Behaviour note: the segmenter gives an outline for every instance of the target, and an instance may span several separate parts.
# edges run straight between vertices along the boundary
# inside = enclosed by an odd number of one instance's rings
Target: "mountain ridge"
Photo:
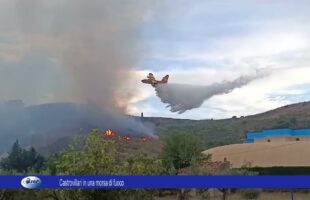
[[[80,134],[85,134],[90,130],[94,128],[104,128],[105,126],[99,127],[101,123],[95,123],[90,119],[90,115],[82,104],[68,103],[54,103],[29,106],[25,107],[20,101],[13,101],[6,106],[0,104],[0,138],[2,148],[2,152],[7,150],[14,141],[18,139],[25,145],[32,145],[37,146],[47,153],[52,152],[56,152],[64,147],[70,140],[73,135]],[[190,132],[198,136],[204,148],[209,148],[227,144],[242,143],[247,132],[254,131],[261,131],[265,129],[292,128],[290,129],[310,128],[310,102],[302,102],[284,106],[262,113],[254,115],[215,120],[211,119],[196,120],[155,117],[132,117],[137,120],[141,120],[144,123],[151,123],[155,124],[155,134],[159,136],[158,145],[159,149],[166,137],[173,133],[184,132]]]

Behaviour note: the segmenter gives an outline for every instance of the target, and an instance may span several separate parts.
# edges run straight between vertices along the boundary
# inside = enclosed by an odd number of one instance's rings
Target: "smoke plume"
[[[141,122],[136,122],[125,115],[128,103],[134,95],[134,91],[127,87],[127,82],[130,78],[130,72],[135,64],[139,61],[139,28],[145,16],[150,9],[153,1],[135,0],[130,0],[125,2],[112,0],[61,0],[57,1],[39,0],[31,0],[27,3],[23,0],[15,0],[15,4],[17,23],[17,28],[21,34],[19,44],[20,51],[25,55],[29,54],[49,58],[59,64],[60,71],[65,78],[65,84],[58,88],[56,92],[51,95],[55,98],[59,100],[63,99],[76,102],[88,102],[106,114],[100,114],[97,112],[93,112],[97,118],[101,117],[100,122],[112,125],[116,127],[124,127],[127,129],[139,129],[140,132],[150,132],[150,128],[144,128]],[[38,78],[38,89],[43,80]]]
[[[206,86],[201,86],[182,84],[171,83],[165,84],[160,84],[155,88],[157,95],[163,103],[168,104],[167,107],[170,107],[170,112],[176,112],[180,114],[192,109],[200,107],[204,101],[214,96],[231,92],[234,88],[239,88],[247,84],[251,81],[255,79],[263,76],[263,74],[258,74],[254,76],[242,76],[235,80],[231,81],[227,81],[220,83],[216,83]]]
[[[125,3],[112,0],[61,0],[54,3],[46,0],[31,0],[26,3],[22,0],[16,0],[16,4],[17,16],[25,45],[27,53],[39,53],[57,60],[63,66],[62,70],[69,83],[63,87],[67,89],[59,94],[54,94],[60,98],[65,95],[71,99],[90,102],[105,108],[120,108],[125,109],[133,94],[131,91],[124,87],[130,78],[130,71],[139,60],[139,28],[151,5],[151,1],[131,0]]]

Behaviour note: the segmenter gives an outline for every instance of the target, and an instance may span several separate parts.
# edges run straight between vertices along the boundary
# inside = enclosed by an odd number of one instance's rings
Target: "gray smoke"
[[[214,96],[231,92],[234,88],[239,88],[247,84],[251,81],[257,78],[264,76],[263,74],[258,74],[254,76],[242,76],[235,80],[231,81],[227,81],[220,83],[216,83],[206,86],[200,86],[184,84],[178,84],[174,83],[162,84],[158,85],[155,89],[158,97],[160,98],[163,103],[168,104],[167,107],[170,107],[170,112],[176,112],[180,114],[192,109],[200,107],[204,101]]]
[[[112,0],[59,0],[55,1],[43,0],[30,0],[26,2],[22,0],[15,0],[15,5],[17,29],[20,34],[18,47],[23,54],[49,58],[57,63],[65,80],[63,85],[57,88],[52,95],[54,99],[79,102],[87,102],[103,112],[93,112],[94,120],[111,125],[111,129],[122,127],[127,130],[138,129],[138,132],[151,133],[153,128],[144,124],[125,115],[128,104],[135,92],[127,88],[127,82],[130,78],[130,72],[139,60],[139,28],[148,12],[152,9],[155,1],[131,0],[125,2]],[[42,78],[34,75],[33,79],[37,79],[37,91],[41,90],[40,85],[55,77]],[[37,73],[33,70],[32,74]],[[27,85],[26,81],[23,85]]]
[[[70,99],[93,103],[106,109],[126,109],[128,102],[134,95],[132,91],[125,88],[127,81],[131,78],[129,72],[139,60],[139,29],[147,12],[151,9],[152,1],[132,0],[125,2],[110,0],[60,0],[56,1],[36,0],[31,0],[26,2],[23,0],[15,0],[18,20],[26,48],[27,53],[36,53],[53,58],[61,64],[63,68],[62,70],[67,80],[67,83],[61,93],[54,94],[59,100],[64,96]]]

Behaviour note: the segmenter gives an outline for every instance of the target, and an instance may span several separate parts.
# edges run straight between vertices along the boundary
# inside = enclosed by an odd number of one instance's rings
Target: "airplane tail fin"
[[[167,75],[163,77],[162,80],[163,83],[167,83],[169,78],[169,75]]]

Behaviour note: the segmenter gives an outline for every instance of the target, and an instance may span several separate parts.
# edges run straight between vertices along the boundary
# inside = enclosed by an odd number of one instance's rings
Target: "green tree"
[[[138,175],[159,175],[164,173],[164,169],[161,160],[153,158],[145,154],[137,154],[139,155],[134,155],[129,157],[126,161],[123,167],[123,173],[125,174]]]
[[[16,140],[8,154],[7,158],[2,159],[0,164],[2,169],[7,171],[14,170],[20,173],[26,173],[30,170],[32,170],[36,172],[38,172],[42,169],[44,161],[44,157],[42,156],[32,147],[28,150],[21,148],[20,144],[19,144],[18,140]]]
[[[190,133],[175,133],[166,139],[163,149],[162,157],[164,164],[167,168],[171,168],[172,167],[177,170],[181,168],[187,167],[191,165],[192,161],[197,159],[201,154],[202,149],[197,137],[194,134]]]
[[[177,132],[179,133],[174,133],[169,136],[165,139],[165,143],[163,148],[162,157],[163,163],[167,171],[171,173],[178,174],[179,170],[183,168],[196,165],[198,160],[200,160],[201,152],[202,148],[197,137],[193,133]],[[188,198],[189,193],[190,189],[178,189],[177,191],[178,195],[178,199],[183,200]]]
[[[86,143],[84,145],[81,137],[75,137],[72,145],[70,145],[69,150],[63,152],[56,161],[56,173],[59,174],[82,175],[113,174],[115,174],[118,170],[118,164],[116,161],[116,150],[117,146],[114,141],[108,140],[103,139],[99,133],[99,130],[95,129],[90,132],[86,139]]]
[[[32,170],[33,171],[38,172],[43,168],[44,162],[45,160],[43,156],[38,153],[37,152],[34,147],[31,147],[28,151],[24,149],[22,155],[23,153],[24,164],[23,168],[27,170],[26,171]]]
[[[118,143],[114,141],[104,139],[98,130],[92,130],[86,137],[78,136],[74,138],[73,142],[68,149],[60,153],[50,156],[44,163],[46,168],[40,168],[40,173],[53,174],[88,175],[104,175],[123,174],[148,175],[161,174],[165,173],[165,169],[162,164],[162,160],[151,157],[145,154],[131,155],[126,159],[121,159],[120,152],[118,152]],[[156,189],[124,189],[120,190],[116,189],[74,189],[56,189],[52,190],[34,190],[30,191],[20,190],[0,190],[0,198],[9,199],[53,199],[57,200],[64,199],[70,200],[81,199],[89,200],[94,199],[149,199],[153,199],[155,193],[160,191]],[[28,150],[22,149],[17,140],[13,146],[6,159],[12,161],[16,158],[16,162],[23,165],[22,169],[27,168],[24,166],[31,166],[26,169],[35,169],[33,163],[39,163],[40,156],[33,147]],[[1,172],[11,174],[17,172],[11,171],[5,172]],[[10,161],[5,164],[11,165]]]
[[[128,158],[125,163],[122,164],[122,169],[121,173],[124,174],[129,175],[127,174],[134,175],[160,175],[166,172],[165,171],[165,170],[160,159],[156,159],[145,154],[141,153],[137,155],[133,155]],[[126,199],[133,199],[131,200],[140,199],[153,199],[154,194],[160,190],[154,189],[131,189],[129,190],[122,190],[121,192],[121,196],[126,197]]]
[[[95,129],[88,134],[85,141],[82,137],[76,137],[69,149],[57,156],[53,156],[53,158],[48,160],[48,165],[51,166],[51,171],[55,171],[56,174],[94,175],[101,174],[107,175],[120,174],[130,174],[143,175],[160,174],[164,173],[164,169],[161,160],[153,158],[144,154],[133,155],[123,161],[119,160],[118,145],[115,141],[105,140],[100,134],[99,130]],[[111,190],[101,189],[91,190],[79,189],[77,190],[58,190],[49,192],[49,197],[53,198],[64,199],[124,199],[152,199],[154,194],[157,190],[144,189],[118,190]],[[52,162],[56,163],[53,166]]]
[[[113,141],[102,138],[100,134],[99,130],[95,129],[90,132],[87,137],[84,143],[82,137],[75,137],[72,145],[55,159],[55,166],[57,174],[84,175],[107,175],[117,174],[119,170],[119,166],[116,160],[116,154],[117,144]],[[57,192],[53,192],[50,196],[61,197],[60,199],[76,199],[80,198],[85,199],[119,199],[119,194],[118,190],[95,189],[89,190],[81,189],[75,190],[71,190],[57,190]]]
[[[23,172],[23,167],[21,164],[21,162],[23,158],[23,150],[19,144],[18,140],[16,140],[8,154],[8,157],[2,159],[1,164],[1,168],[5,170],[10,170],[14,169],[18,171],[19,172]]]

